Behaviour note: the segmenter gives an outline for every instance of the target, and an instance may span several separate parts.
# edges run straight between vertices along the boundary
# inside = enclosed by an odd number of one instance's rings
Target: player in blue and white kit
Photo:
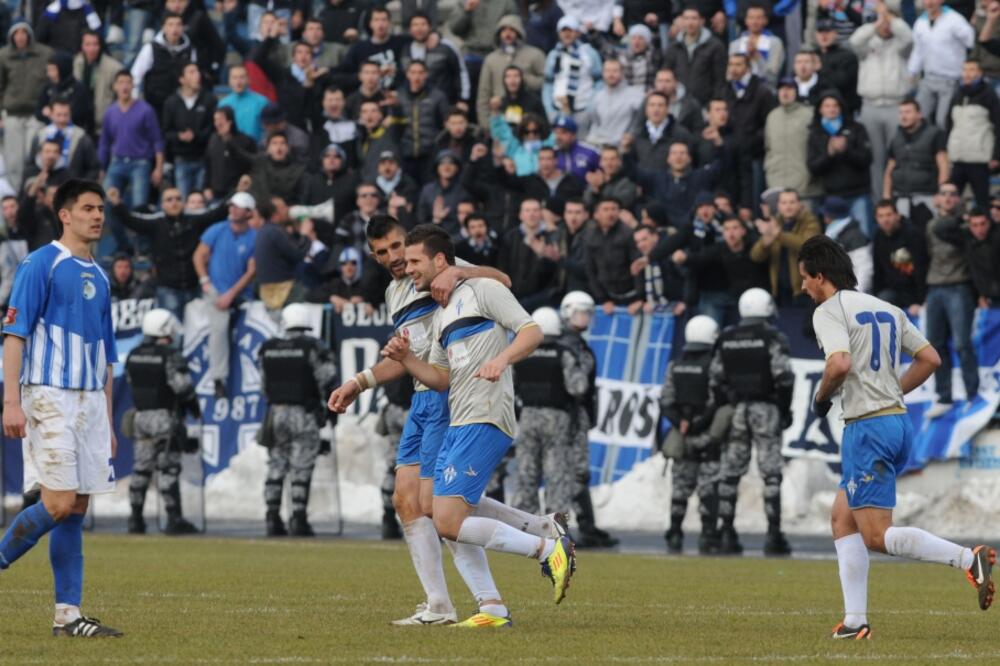
[[[415,380],[415,394],[399,444],[396,465],[396,481],[393,503],[401,522],[415,568],[426,595],[426,601],[418,605],[415,614],[393,621],[393,625],[435,625],[456,623],[457,615],[448,593],[442,566],[440,538],[431,519],[432,485],[436,460],[449,423],[448,393],[432,390]],[[452,266],[426,289],[417,289],[405,272],[404,249],[407,230],[394,218],[387,215],[376,215],[369,221],[366,233],[373,256],[394,278],[386,290],[386,303],[397,334],[408,336],[416,353],[426,359],[431,347],[431,322],[440,302],[446,303],[459,280],[482,278],[509,284],[507,276],[493,268],[468,265]],[[406,372],[400,363],[386,359],[348,380],[331,394],[328,405],[332,411],[343,413],[362,391],[404,376]],[[479,601],[490,600],[496,593],[485,554],[481,548],[448,541],[447,545],[454,556],[456,567]],[[484,497],[478,508],[481,512],[531,534],[548,535],[563,532],[555,515],[535,516]]]
[[[55,636],[116,637],[123,633],[80,614],[83,579],[82,526],[91,494],[113,492],[115,479],[112,461],[117,447],[111,426],[112,364],[117,361],[111,314],[110,284],[106,275],[90,255],[90,244],[100,239],[104,220],[104,192],[97,183],[72,178],[55,193],[53,206],[62,226],[61,238],[27,255],[17,270],[3,327],[4,432],[7,437],[22,438],[26,491],[40,486],[42,500],[21,512],[0,540],[0,570],[6,569],[51,531],[49,551],[55,586],[55,614],[53,632]]]
[[[804,243],[798,256],[803,289],[818,305],[813,317],[814,330],[827,360],[823,377],[814,399],[814,410],[822,418],[830,411],[832,397],[840,390],[845,422],[842,446],[842,481],[833,506],[831,522],[837,552],[845,609],[845,619],[833,629],[833,639],[870,639],[871,629],[867,619],[868,550],[947,565],[966,571],[967,577],[977,591],[980,608],[986,611],[992,603],[995,589],[991,571],[997,557],[994,549],[985,545],[967,548],[945,540],[916,527],[896,527],[892,523],[896,478],[908,460],[914,431],[902,397],[925,382],[942,362],[935,350],[899,308],[870,295],[854,291],[857,283],[851,260],[839,244],[824,236],[816,236]],[[912,364],[900,375],[896,375],[902,352],[912,357]]]

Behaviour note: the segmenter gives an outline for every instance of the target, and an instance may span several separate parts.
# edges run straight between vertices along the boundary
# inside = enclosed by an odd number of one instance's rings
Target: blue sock
[[[18,514],[0,541],[0,569],[6,569],[35,545],[37,541],[54,527],[56,523],[40,501]]]
[[[84,514],[70,514],[51,531],[49,549],[50,561],[53,572],[56,603],[79,606],[81,601],[83,580],[83,568],[82,535]]]

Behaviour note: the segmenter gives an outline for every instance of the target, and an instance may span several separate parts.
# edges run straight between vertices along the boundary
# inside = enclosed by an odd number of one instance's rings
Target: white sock
[[[497,520],[529,534],[540,537],[548,537],[551,531],[551,520],[545,516],[540,516],[523,511],[497,501],[484,495],[471,515],[479,517]]]
[[[501,599],[489,567],[485,551],[482,547],[469,544],[445,540],[445,542],[453,556],[456,568],[476,600],[477,604],[481,604],[485,600],[492,600]]]
[[[440,540],[432,520],[426,516],[422,516],[411,522],[403,525],[407,545],[417,574],[427,596],[428,609],[436,613],[448,613],[454,610],[449,597],[443,570]]]
[[[545,540],[535,537],[494,519],[471,516],[464,520],[459,531],[458,538],[459,542],[480,546],[487,549],[530,557],[534,557]]]
[[[479,610],[482,612],[488,613],[498,617],[509,617],[509,612],[506,606],[501,604],[489,604],[481,606]]]
[[[974,557],[970,549],[938,537],[921,529],[913,527],[900,527],[892,526],[887,529],[884,536],[885,549],[889,554],[924,561],[944,564],[959,569],[967,569],[971,567]]]
[[[844,625],[850,628],[857,628],[867,623],[867,593],[869,565],[869,554],[862,537],[858,532],[835,540],[834,544],[836,548],[845,609]]]
[[[56,624],[63,625],[73,622],[81,617],[81,612],[78,606],[57,603],[55,606],[54,620]]]

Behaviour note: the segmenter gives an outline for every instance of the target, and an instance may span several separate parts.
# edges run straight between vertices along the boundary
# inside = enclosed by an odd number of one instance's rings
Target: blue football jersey
[[[64,245],[55,241],[27,255],[17,269],[9,301],[9,309],[3,324],[3,334],[19,336],[26,341],[20,380],[21,384],[45,385],[58,388],[93,391],[103,390],[106,381],[108,364],[118,362],[111,316],[110,284],[106,275],[96,262],[75,257]]]

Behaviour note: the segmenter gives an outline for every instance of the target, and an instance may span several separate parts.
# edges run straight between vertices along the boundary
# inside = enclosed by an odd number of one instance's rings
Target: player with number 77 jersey
[[[832,508],[831,524],[837,552],[845,609],[844,619],[834,629],[832,638],[858,640],[872,637],[867,615],[868,550],[947,565],[964,571],[977,592],[979,607],[985,611],[991,606],[995,591],[991,570],[996,561],[996,550],[984,544],[969,549],[915,527],[894,527],[891,514],[896,502],[895,483],[907,463],[913,439],[913,426],[904,402],[904,395],[923,384],[941,363],[938,353],[900,309],[873,296],[855,291],[857,283],[851,259],[840,245],[826,236],[815,236],[804,243],[798,256],[803,289],[818,305],[812,320],[817,338],[826,358],[824,373],[812,405],[821,418],[829,412],[832,395],[841,391],[845,423],[841,450],[842,480]],[[910,366],[900,375],[901,351],[913,357]]]

